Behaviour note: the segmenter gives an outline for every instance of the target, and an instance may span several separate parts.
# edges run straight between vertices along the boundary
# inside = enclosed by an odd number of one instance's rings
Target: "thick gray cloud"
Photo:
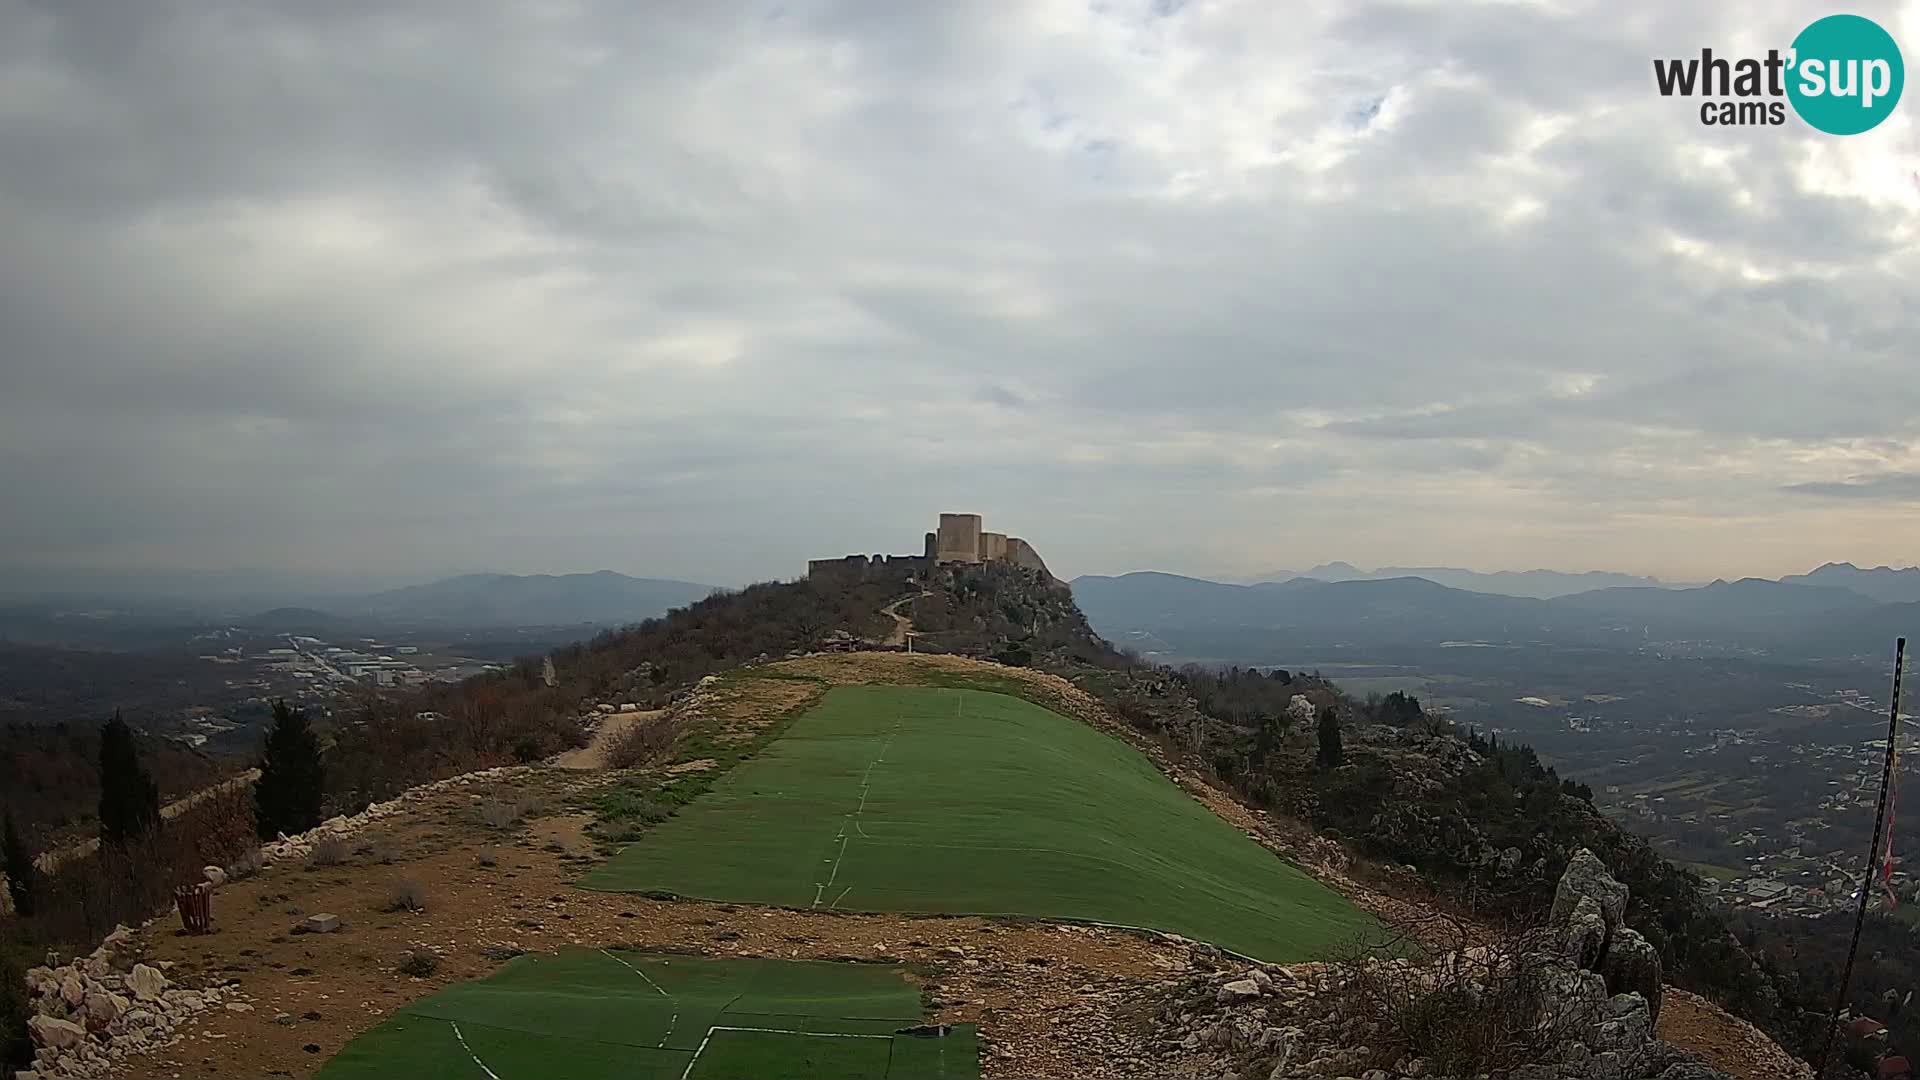
[[[0,3],[0,570],[30,574],[266,568],[296,577],[399,579],[463,570],[614,570],[724,582],[794,574],[808,555],[913,547],[935,511],[970,508],[1038,544],[1063,573],[1147,568],[1246,574],[1321,561],[1617,569],[1691,578],[1798,570],[1828,559],[1909,562],[1920,523],[1920,386],[1913,376],[1920,212],[1912,102],[1874,132],[1843,141],[1799,126],[1715,129],[1652,88],[1651,58],[1785,46],[1818,5],[1489,5],[1046,0],[966,3],[77,4]],[[1920,34],[1914,12],[1868,7],[1902,41]]]

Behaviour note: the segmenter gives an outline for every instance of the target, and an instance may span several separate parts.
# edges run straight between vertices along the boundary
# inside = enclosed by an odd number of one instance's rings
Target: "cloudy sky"
[[[77,574],[246,572],[386,583],[466,570],[623,572],[725,583],[797,574],[808,556],[915,548],[938,510],[965,509],[1032,541],[1062,575],[1150,568],[1244,577],[1321,561],[1630,571],[1691,579],[1798,571],[1830,559],[1908,564],[1920,557],[1920,166],[1912,100],[1875,131],[1843,140],[1804,127],[1703,128],[1694,105],[1653,92],[1652,57],[1763,52],[1835,8],[1815,4],[1242,2],[1158,0],[401,3],[0,3],[0,569],[49,582]],[[1858,3],[1905,44],[1920,41],[1920,11]]]

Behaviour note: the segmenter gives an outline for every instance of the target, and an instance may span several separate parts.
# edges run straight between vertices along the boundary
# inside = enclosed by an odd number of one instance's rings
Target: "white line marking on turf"
[[[801,1031],[789,1029],[772,1029],[756,1027],[726,1026],[714,1026],[708,1031],[731,1031],[785,1034],[807,1037],[826,1037],[892,1040],[895,1036],[891,1034],[812,1032]]]
[[[699,1057],[703,1053],[715,1032],[728,1031],[783,1034],[805,1037],[812,1037],[891,1040],[896,1036],[889,1034],[877,1034],[810,1032],[785,1029],[717,1025],[709,1028],[683,1071],[680,1080],[686,1080]]]
[[[456,1023],[448,1021],[456,1038],[475,1064],[492,1080],[502,1080],[499,1076],[490,1069],[470,1048]]]
[[[811,906],[816,909],[823,898],[825,889],[834,884],[850,839],[847,832],[847,823],[851,822],[862,837],[867,837],[859,821],[859,815],[863,813],[870,790],[870,781],[873,770],[885,760],[885,756],[904,721],[904,717],[895,723],[882,745],[876,758],[871,761],[863,776],[859,802],[854,812],[844,817],[835,839],[840,841],[840,848],[834,860],[830,876],[824,883],[816,882],[816,896]],[[837,898],[830,910],[839,903]],[[846,894],[843,890],[841,898]]]
[[[844,889],[830,906],[830,910],[837,908],[837,906],[851,890],[851,885]]]
[[[599,951],[604,955],[625,967],[637,975],[651,987],[663,996],[671,998],[669,994],[641,970],[623,960],[602,947]]]
[[[643,971],[603,948],[598,951],[626,967],[637,975],[658,993],[672,1001],[672,997]],[[664,1047],[677,1025],[678,1014],[677,1009],[671,1015],[668,1027],[656,1047]]]

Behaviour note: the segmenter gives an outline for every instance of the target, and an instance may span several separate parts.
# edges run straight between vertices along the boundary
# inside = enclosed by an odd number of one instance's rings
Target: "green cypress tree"
[[[140,762],[135,735],[116,709],[113,719],[102,727],[100,750],[100,776],[101,790],[99,813],[102,843],[120,844],[137,837],[155,827],[160,819],[157,786]]]
[[[265,741],[260,777],[255,786],[256,821],[259,837],[269,840],[281,832],[293,834],[311,829],[321,821],[324,786],[324,767],[320,746],[303,709],[291,709],[282,700],[273,706],[273,725]]]
[[[1318,724],[1318,761],[1321,766],[1331,768],[1342,764],[1344,756],[1340,725],[1337,713],[1333,706],[1326,706],[1320,714]]]
[[[4,818],[4,829],[0,836],[0,863],[3,863],[9,892],[16,914],[25,917],[34,914],[34,900],[37,871],[34,864],[32,854],[17,831],[13,816],[9,812]]]

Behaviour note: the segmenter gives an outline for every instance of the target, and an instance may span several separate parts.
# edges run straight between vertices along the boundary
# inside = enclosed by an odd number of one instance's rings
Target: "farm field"
[[[1018,698],[975,689],[843,685],[762,752],[730,770],[715,786],[586,877],[583,887],[824,910],[1017,915],[1090,921],[1173,931],[1274,963],[1306,959],[1377,932],[1376,923],[1337,894],[1268,852],[1166,780],[1138,751],[1096,730]]]
[[[938,1036],[902,1033],[921,1026],[922,1008],[918,991],[897,966],[731,957],[719,958],[574,948],[558,954],[520,956],[486,979],[458,984],[407,1005],[391,1019],[351,1042],[319,1071],[319,1080],[417,1080],[428,1077],[510,1080],[557,1076],[594,1080],[746,1080],[770,1076],[859,1080],[973,1080],[978,1076],[977,1039],[970,1026],[955,1026]]]

